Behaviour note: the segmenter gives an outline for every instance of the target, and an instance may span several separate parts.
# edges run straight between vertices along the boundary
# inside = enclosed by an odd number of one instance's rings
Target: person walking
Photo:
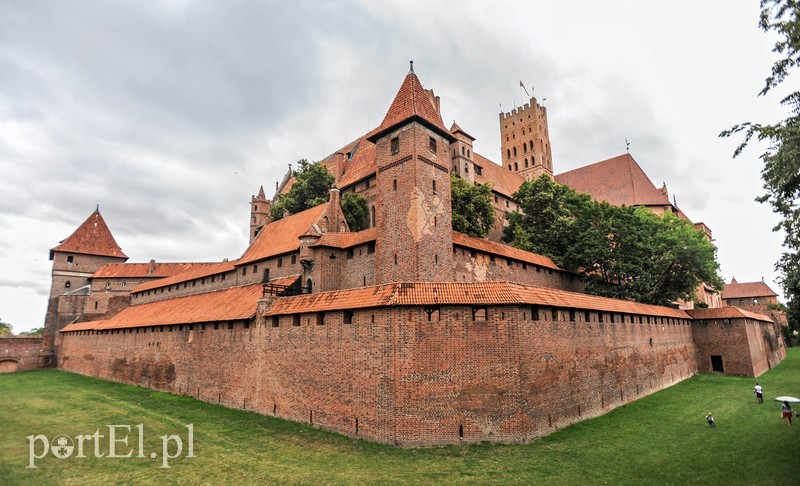
[[[707,421],[710,428],[714,428],[715,426],[715,424],[713,416],[711,412],[709,412],[706,417],[705,417]]]
[[[760,384],[756,383],[754,388],[754,392],[752,392],[756,395],[758,402],[759,403],[763,403],[763,390]]]
[[[792,424],[792,420],[793,410],[789,404],[788,401],[784,401],[781,410],[781,417],[787,420],[789,428]]]

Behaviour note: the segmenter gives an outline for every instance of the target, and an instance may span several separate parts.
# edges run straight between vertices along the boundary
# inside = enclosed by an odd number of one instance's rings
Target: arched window
[[[67,289],[71,287],[71,281],[66,281],[64,285],[65,285],[65,289],[66,287]]]
[[[513,147],[513,156],[516,157],[517,155],[517,148],[515,147]]]
[[[375,227],[376,225],[376,219],[375,208],[376,207],[372,206],[370,212],[370,227]]]
[[[518,169],[518,165],[515,161],[514,166],[514,170],[516,171],[520,170]]]
[[[527,143],[523,143],[523,153],[527,153],[528,149]]]
[[[252,221],[253,224],[257,223],[256,222],[256,216],[253,216]]]
[[[258,207],[259,206],[255,205],[253,207],[254,212],[257,212],[258,211]]]
[[[507,149],[507,159],[511,160],[511,153],[510,149]]]
[[[105,289],[108,290],[111,288],[111,283],[110,281],[106,281],[105,285]]]
[[[123,280],[122,283],[122,287],[125,288],[127,287],[127,280]]]
[[[465,155],[465,148],[463,145],[461,148],[461,154],[462,156]]]
[[[292,255],[290,260],[291,264],[296,264],[296,257],[297,259],[296,255]]]
[[[529,146],[531,151],[534,151],[534,145],[533,140],[530,140],[529,142]]]
[[[468,148],[467,151],[467,158],[471,158],[470,150]]]
[[[306,290],[308,293],[312,293],[313,286],[311,278],[308,278],[306,282]]]
[[[524,164],[525,168],[528,168],[529,167],[529,163],[528,158],[525,158],[524,160]]]

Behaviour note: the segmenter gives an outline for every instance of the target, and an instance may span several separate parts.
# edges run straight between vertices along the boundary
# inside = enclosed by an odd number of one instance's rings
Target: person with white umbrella
[[[782,396],[780,397],[776,397],[775,400],[783,403],[781,407],[781,418],[786,419],[789,427],[791,427],[792,423],[792,417],[794,413],[792,408],[789,403],[796,403],[800,402],[800,399],[794,397],[786,396]]]

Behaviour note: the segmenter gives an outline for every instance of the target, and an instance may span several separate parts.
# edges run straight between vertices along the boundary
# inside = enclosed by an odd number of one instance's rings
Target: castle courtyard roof
[[[114,238],[98,209],[93,212],[74,232],[57,246],[51,249],[51,252],[57,251],[62,252],[103,256],[108,256],[126,259],[129,258],[124,254]]]
[[[778,294],[776,293],[763,281],[739,283],[734,280],[730,283],[725,285],[725,287],[721,295],[722,299],[754,298],[761,297],[777,297]]]
[[[196,266],[208,265],[207,263],[195,262],[154,263],[112,263],[104,265],[93,274],[91,278],[144,278],[148,277],[155,278],[161,278],[171,276],[188,270]]]
[[[722,307],[718,308],[696,308],[687,311],[694,319],[736,319],[747,318],[760,321],[769,322],[774,322],[770,318],[764,315],[735,307]]]
[[[242,265],[298,250],[300,243],[299,239],[309,228],[312,224],[316,224],[331,203],[327,202],[296,214],[290,215],[270,223],[264,227],[236,264]]]
[[[669,200],[665,194],[658,189],[654,185],[631,155],[627,153],[622,155],[569,171],[555,176],[557,182],[568,186],[580,193],[590,194],[594,200],[604,201],[617,206],[671,206]]]
[[[237,260],[229,261],[207,263],[197,263],[192,265],[183,271],[161,279],[145,282],[132,289],[132,293],[136,293],[167,286],[196,279],[228,272],[234,269]]]
[[[445,305],[464,306],[513,305],[532,305],[559,308],[563,308],[686,319],[691,318],[686,312],[676,309],[577,293],[508,282],[459,283],[450,282],[438,283],[421,282],[413,283],[397,283],[289,297],[277,298],[265,312],[265,316],[379,307],[406,306],[432,306]]]
[[[481,251],[486,253],[493,254],[543,267],[557,270],[561,270],[550,258],[506,245],[504,244],[470,236],[459,232],[453,231],[453,244]]]
[[[159,325],[185,324],[245,320],[252,318],[256,314],[257,301],[262,297],[263,287],[261,283],[246,286],[234,287],[222,290],[130,306],[111,318],[101,321],[93,321],[67,325],[61,332],[92,329],[97,330],[128,328]]]

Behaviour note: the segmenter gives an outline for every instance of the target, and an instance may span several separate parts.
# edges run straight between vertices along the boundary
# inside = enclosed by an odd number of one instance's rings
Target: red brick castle
[[[262,189],[251,199],[250,246],[238,259],[214,263],[129,264],[97,210],[76,232],[52,250],[53,284],[44,345],[37,360],[66,370],[195,397],[202,400],[312,424],[345,434],[401,445],[423,445],[480,441],[521,442],[612,409],[705,370],[756,376],[782,360],[786,354],[776,326],[767,316],[734,307],[684,310],[584,295],[579,277],[558,267],[548,258],[498,243],[506,211],[517,210],[512,195],[526,179],[553,172],[546,109],[534,99],[519,109],[500,115],[502,166],[474,152],[474,138],[455,123],[447,130],[439,112],[440,99],[423,87],[413,69],[405,77],[381,125],[321,161],[337,180],[328,203],[270,222],[270,202]],[[451,230],[450,173],[477,183],[491,182],[498,222],[487,240],[471,237]],[[649,201],[623,201],[678,212],[664,189],[656,189],[629,154],[598,164],[637,175],[597,186],[598,191],[647,195]],[[370,228],[351,233],[339,207],[340,192],[362,193],[370,203]],[[290,172],[277,189],[285,192],[294,181]]]

